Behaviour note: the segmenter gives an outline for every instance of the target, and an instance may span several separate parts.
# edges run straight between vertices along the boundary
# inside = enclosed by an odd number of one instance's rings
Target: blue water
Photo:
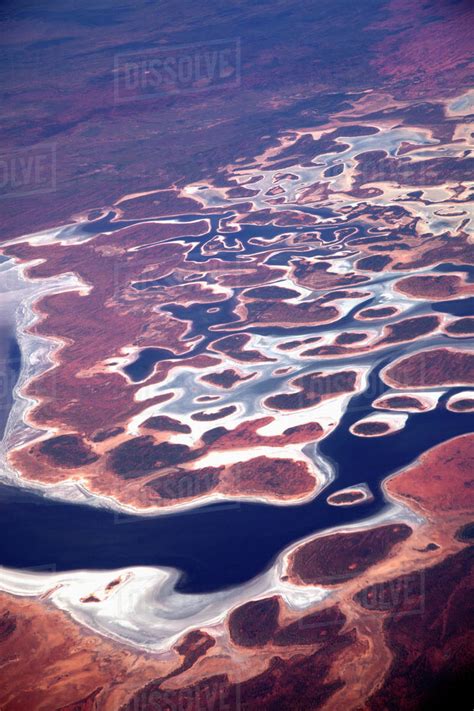
[[[0,441],[3,436],[5,428],[13,401],[13,390],[17,382],[21,366],[21,353],[16,339],[7,331],[0,333],[0,338],[4,339],[0,346],[0,350],[4,355],[0,359]]]
[[[456,389],[443,397],[435,410],[411,415],[404,430],[390,436],[379,438],[356,438],[348,430],[352,423],[370,412],[374,394],[380,395],[386,389],[378,377],[378,369],[372,373],[365,392],[354,397],[338,428],[320,444],[320,452],[334,464],[338,477],[318,499],[304,505],[280,506],[246,503],[208,505],[185,513],[146,518],[126,516],[75,504],[53,502],[36,495],[8,487],[0,487],[0,564],[13,568],[54,566],[57,571],[79,569],[108,569],[136,565],[173,566],[183,571],[176,588],[185,593],[209,592],[233,586],[248,580],[269,567],[280,551],[293,541],[331,526],[357,521],[381,510],[385,505],[379,485],[388,474],[411,462],[426,450],[440,442],[472,430],[473,415],[448,412],[444,407],[445,401]],[[339,488],[366,481],[374,493],[374,500],[356,507],[336,508],[326,504],[325,497]]]
[[[466,274],[466,281],[471,284],[474,280],[474,267],[470,265],[459,264],[449,263],[444,263],[436,266],[433,271],[437,272],[445,273],[458,272]]]
[[[456,300],[452,300],[441,302],[436,302],[432,304],[432,309],[436,311],[449,314],[453,316],[461,317],[474,315],[474,297],[467,297],[467,298]]]
[[[144,380],[152,374],[155,364],[165,360],[177,361],[186,359],[203,353],[211,341],[234,334],[239,331],[224,328],[218,331],[210,329],[214,326],[238,323],[238,319],[233,312],[233,308],[237,301],[236,296],[226,301],[205,304],[197,303],[186,307],[178,306],[161,307],[178,318],[190,322],[191,328],[184,341],[199,335],[201,338],[192,349],[183,354],[177,355],[166,349],[158,347],[150,347],[142,349],[136,359],[124,367],[124,371],[132,381],[136,382]],[[246,328],[242,333],[255,334],[271,336],[310,336],[326,332],[329,324],[322,324],[318,326],[296,326],[291,328],[276,326],[254,326]],[[371,295],[369,298],[353,307],[346,315],[337,320],[337,329],[342,330],[353,323],[353,318],[356,312],[371,305],[376,300]],[[216,312],[208,314],[208,308],[217,308]]]
[[[320,454],[335,468],[336,479],[317,500],[301,505],[281,506],[237,502],[204,506],[187,512],[155,517],[126,516],[91,507],[48,500],[41,496],[5,486],[0,488],[0,565],[15,568],[54,566],[57,571],[79,569],[110,569],[137,565],[170,566],[183,571],[177,587],[187,593],[215,591],[247,581],[267,568],[279,553],[292,542],[332,526],[356,521],[380,511],[385,505],[380,486],[386,476],[410,463],[432,446],[457,435],[472,431],[473,414],[448,412],[444,406],[447,398],[457,390],[453,389],[441,399],[435,411],[411,414],[404,429],[389,436],[377,438],[357,438],[348,431],[352,424],[372,411],[372,401],[387,389],[378,376],[384,362],[372,370],[365,392],[353,397],[337,429],[318,445]],[[246,286],[241,286],[231,298],[215,303],[195,303],[188,306],[168,305],[161,308],[189,325],[186,340],[201,336],[189,353],[179,356],[159,345],[142,349],[136,359],[123,369],[133,381],[142,381],[151,374],[155,364],[161,360],[180,360],[204,351],[211,340],[234,333],[238,318],[235,313],[236,295]],[[257,252],[268,251],[267,264],[287,264],[292,255],[319,255],[319,247],[305,251],[302,245],[280,251],[277,244],[255,245],[248,241],[255,236],[275,237],[283,228],[270,225],[243,229],[237,236],[244,246],[246,260]],[[326,504],[326,497],[335,490],[365,481],[373,491],[374,499],[355,507],[337,508]],[[316,334],[328,330],[323,326],[297,326],[290,328],[256,325],[245,330],[249,333],[295,336]],[[194,261],[205,261],[212,256],[205,254],[204,244],[217,233],[219,215],[209,215],[213,227],[204,238],[188,237],[180,238],[194,244],[190,258]],[[458,315],[471,314],[474,298],[435,303],[433,309]],[[18,376],[20,356],[16,342],[12,342],[7,366],[15,375],[8,380],[5,413],[11,405],[11,391]],[[92,232],[123,228],[124,222],[111,223],[109,216],[84,228]],[[371,304],[375,298],[371,296],[336,323],[340,330],[353,322],[354,312]],[[224,250],[211,255],[229,261],[238,261],[243,253]],[[448,264],[437,267],[438,271],[451,271],[458,266]],[[190,215],[181,219],[188,223],[200,216]],[[329,238],[335,231],[332,227],[325,230]],[[165,275],[162,279],[173,280],[173,275]],[[234,238],[230,235],[228,245],[232,247]],[[292,231],[309,229],[291,227]],[[153,281],[144,288],[154,288]]]

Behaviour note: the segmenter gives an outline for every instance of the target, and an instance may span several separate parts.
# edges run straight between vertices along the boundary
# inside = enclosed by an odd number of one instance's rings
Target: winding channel
[[[302,505],[279,506],[241,502],[203,506],[188,512],[152,517],[128,516],[93,507],[55,501],[25,490],[3,485],[0,489],[0,565],[18,569],[40,569],[50,561],[56,572],[81,569],[100,570],[136,566],[172,567],[182,572],[175,589],[182,593],[203,593],[219,591],[248,581],[269,567],[279,553],[292,542],[331,527],[358,522],[381,511],[386,506],[380,485],[385,478],[398,469],[407,465],[428,449],[443,441],[467,432],[472,428],[472,417],[448,411],[444,406],[445,401],[459,389],[451,389],[442,397],[435,410],[410,415],[403,431],[381,438],[358,438],[349,432],[350,425],[370,412],[375,390],[380,395],[385,388],[378,377],[382,362],[370,374],[365,391],[352,398],[337,428],[317,445],[311,445],[314,457],[332,467],[336,475],[324,494],[365,481],[374,493],[374,500],[359,507],[340,509],[329,506],[322,496]]]

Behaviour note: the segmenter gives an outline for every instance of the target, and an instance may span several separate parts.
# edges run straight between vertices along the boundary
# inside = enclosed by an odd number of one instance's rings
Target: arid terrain
[[[211,4],[54,0],[46,5],[8,0],[0,11],[5,40],[1,70],[5,90],[1,162],[0,309],[0,521],[0,708],[9,711],[301,710],[406,711],[449,707],[454,691],[467,690],[474,657],[472,599],[474,351],[474,249],[470,179],[473,170],[472,7],[466,2],[378,0]]]

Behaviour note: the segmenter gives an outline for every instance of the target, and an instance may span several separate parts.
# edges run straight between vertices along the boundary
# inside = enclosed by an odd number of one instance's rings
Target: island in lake
[[[200,711],[419,710],[449,707],[455,694],[468,693],[474,650],[471,620],[473,547],[474,253],[470,180],[473,169],[472,7],[466,2],[384,0],[211,4],[56,0],[43,4],[6,0],[0,12],[5,42],[0,70],[5,88],[1,162],[0,311],[0,707],[6,711]]]

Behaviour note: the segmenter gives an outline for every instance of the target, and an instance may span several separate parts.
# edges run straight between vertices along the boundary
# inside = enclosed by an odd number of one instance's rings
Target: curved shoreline
[[[251,600],[279,595],[292,610],[301,612],[317,605],[334,593],[324,585],[297,585],[284,580],[289,558],[293,552],[308,542],[336,533],[343,534],[363,530],[370,530],[390,522],[409,524],[412,530],[423,529],[430,523],[390,490],[390,483],[418,465],[421,460],[427,460],[436,448],[455,441],[450,440],[429,449],[406,467],[387,476],[382,485],[388,507],[378,514],[349,525],[342,524],[333,526],[300,539],[282,550],[271,568],[247,583],[222,592],[200,595],[183,595],[175,590],[178,577],[177,570],[161,568],[137,567],[98,572],[79,570],[67,573],[20,572],[2,568],[0,589],[14,595],[39,597],[50,600],[54,605],[68,613],[75,621],[117,642],[128,644],[154,654],[165,653],[188,632],[197,628],[213,634],[222,634],[222,626],[232,610]],[[119,581],[107,593],[107,587],[112,581]],[[85,602],[90,595],[98,598],[93,602]],[[469,434],[454,439],[460,442]]]
[[[237,494],[231,497],[217,493],[199,497],[187,502],[174,503],[168,506],[160,506],[136,507],[117,500],[112,494],[100,494],[89,488],[86,482],[72,479],[59,484],[43,484],[19,476],[8,467],[7,477],[20,485],[43,491],[45,495],[61,499],[70,500],[72,496],[76,501],[109,508],[131,514],[158,515],[194,509],[210,503],[225,501],[253,501],[285,506],[297,502],[303,503],[313,499],[331,482],[331,477],[326,475],[321,479],[320,472],[316,475],[319,481],[313,492],[303,496],[282,500],[275,496]],[[74,277],[66,275],[49,281],[44,291],[38,294],[35,281],[26,279],[23,273],[31,264],[17,266],[19,278],[26,288],[30,287],[30,296],[17,320],[17,327],[20,340],[26,353],[30,352],[35,343],[41,344],[43,354],[37,362],[35,371],[31,374],[31,367],[23,367],[17,387],[17,392],[34,378],[38,377],[55,363],[54,355],[63,345],[58,339],[47,338],[26,334],[26,330],[39,318],[35,314],[34,305],[43,295],[87,288]],[[10,414],[8,430],[2,448],[5,456],[6,450],[14,451],[18,445],[11,447],[12,435],[21,420],[28,420],[28,411],[35,403],[34,399],[22,404],[23,398],[16,397],[15,404]],[[405,352],[400,358],[406,357],[408,352],[413,349],[418,351],[431,346],[417,340],[412,343],[408,340]],[[54,430],[34,430],[40,434],[32,434],[28,441],[22,437],[21,444],[54,432]],[[385,350],[379,352],[370,350],[366,357],[379,360],[384,357]],[[350,394],[345,398],[346,403],[336,418],[336,423],[343,415],[350,399]],[[323,365],[330,370],[332,365],[331,358]],[[331,432],[331,428],[323,434],[322,439],[326,438]],[[312,367],[309,363],[298,375]],[[221,396],[221,401],[225,404],[226,398]],[[292,373],[288,378],[297,378]],[[274,455],[278,456],[277,448]],[[362,355],[361,363],[365,361]]]

